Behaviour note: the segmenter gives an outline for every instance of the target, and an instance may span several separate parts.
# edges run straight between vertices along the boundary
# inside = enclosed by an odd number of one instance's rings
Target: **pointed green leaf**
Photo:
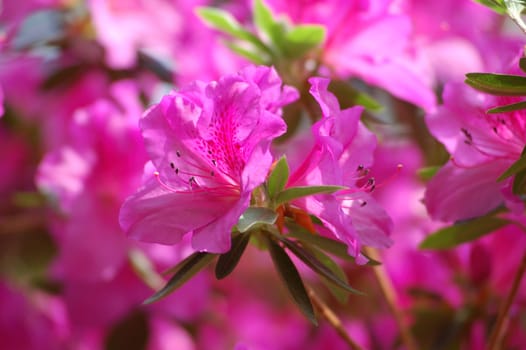
[[[256,47],[265,50],[269,49],[263,44],[259,38],[244,28],[242,26],[229,12],[215,8],[209,7],[199,7],[196,11],[198,15],[205,23],[214,28],[230,35],[235,38],[250,42]]]
[[[363,295],[363,293],[355,289],[350,286],[344,281],[337,276],[325,265],[314,255],[296,243],[292,241],[285,238],[281,238],[281,240],[288,249],[314,271],[327,279],[333,283],[337,286],[349,292]]]
[[[288,223],[287,226],[290,231],[288,235],[296,238],[302,242],[308,243],[324,251],[332,254],[341,258],[345,260],[352,261],[356,260],[348,254],[348,247],[341,242],[309,232],[302,228],[298,225]],[[375,260],[370,258],[363,254],[368,260],[367,265],[373,266],[382,264]]]
[[[159,300],[168,295],[187,281],[211,262],[217,255],[203,252],[196,252],[182,261],[175,267],[176,271],[174,275],[170,279],[163,288],[147,299],[143,304],[149,304]]]
[[[232,42],[225,41],[222,43],[235,53],[247,59],[253,63],[259,65],[269,65],[271,61],[271,57],[265,52],[263,52],[257,48],[252,46],[245,46]]]
[[[239,234],[232,239],[231,249],[226,253],[220,255],[215,268],[215,274],[217,279],[222,279],[229,275],[235,268],[244,252],[250,239],[250,234]]]
[[[307,249],[313,253],[319,261],[320,261],[336,275],[336,276],[347,284],[349,284],[349,282],[346,274],[340,265],[337,263],[330,257],[317,248],[310,245],[306,245],[306,249]],[[322,276],[322,281],[339,303],[345,306],[348,302],[349,296],[349,292],[341,288],[336,286],[329,280],[323,277]]]
[[[487,110],[487,113],[493,113],[491,114],[499,113],[503,113],[526,109],[526,101],[522,101],[522,102],[515,103],[501,106],[493,108]]]
[[[525,150],[526,152],[526,147],[525,147],[522,152],[521,157],[508,168],[497,180],[499,182],[504,180],[526,169],[526,157]]]
[[[286,286],[296,304],[307,318],[316,326],[317,322],[311,302],[304,285],[298,272],[292,261],[281,247],[274,242],[271,238],[267,236],[267,243],[274,265],[280,276],[282,281]]]
[[[502,0],[474,0],[477,2],[488,7],[496,12],[500,14],[505,14],[507,9]]]
[[[289,167],[285,156],[282,156],[276,164],[272,172],[269,177],[268,182],[268,191],[270,198],[274,198],[277,194],[283,190],[288,180],[289,176]]]
[[[279,193],[276,198],[276,204],[280,204],[294,200],[302,197],[319,194],[323,194],[332,193],[339,190],[345,189],[347,187],[337,186],[301,186],[297,187],[292,187],[285,190]]]
[[[424,181],[428,181],[429,180],[437,173],[440,168],[440,166],[429,166],[431,167],[426,167],[418,169],[417,173],[419,178]]]
[[[345,109],[356,105],[360,105],[373,112],[378,112],[382,110],[383,106],[371,96],[364,92],[358,90],[354,87],[348,81],[336,80],[332,80],[329,85],[329,89],[337,98],[340,105],[341,109]]]
[[[253,16],[256,27],[260,33],[266,35],[268,39],[272,40],[274,35],[274,29],[276,22],[272,13],[267,5],[261,0],[256,0],[254,3]]]
[[[368,110],[374,112],[379,112],[383,110],[383,106],[375,99],[371,96],[364,92],[358,91],[353,98],[356,105],[359,105],[364,107]]]
[[[277,214],[270,209],[263,207],[250,207],[240,216],[237,226],[238,231],[242,233],[248,231],[258,225],[263,224],[269,224],[271,225],[275,223],[277,218]]]
[[[486,216],[475,219],[454,225],[441,229],[426,237],[420,245],[420,249],[432,249],[436,250],[452,248],[463,243],[472,241],[480,237],[490,233],[508,224],[510,221],[492,216]]]
[[[519,96],[526,95],[526,77],[522,76],[501,74],[483,73],[467,73],[465,82],[476,89],[490,94],[499,95],[504,95]]]
[[[325,27],[318,25],[300,25],[292,27],[289,31],[287,31],[284,38],[283,47],[285,55],[289,57],[300,57],[309,51],[319,46],[324,42],[326,34]]]

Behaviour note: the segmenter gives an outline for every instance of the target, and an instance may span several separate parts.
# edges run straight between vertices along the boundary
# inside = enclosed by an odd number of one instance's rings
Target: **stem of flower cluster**
[[[307,291],[310,298],[318,312],[318,313],[322,315],[336,331],[340,336],[349,346],[353,350],[363,350],[363,348],[356,343],[349,335],[345,329],[341,321],[335,313],[316,293],[311,287],[307,287]]]
[[[415,341],[405,320],[402,310],[398,307],[397,294],[390,278],[384,266],[384,265],[373,266],[374,273],[387,302],[388,305],[398,325],[401,334],[402,340],[407,350],[417,350],[418,348],[416,341]],[[366,248],[367,254],[373,259],[378,261],[380,258],[376,250],[370,248]]]
[[[487,349],[491,350],[500,349],[500,343],[504,335],[506,328],[509,310],[516,295],[520,285],[522,279],[526,270],[526,254],[525,254],[515,276],[512,286],[508,294],[500,307],[496,323],[492,331],[488,345]]]

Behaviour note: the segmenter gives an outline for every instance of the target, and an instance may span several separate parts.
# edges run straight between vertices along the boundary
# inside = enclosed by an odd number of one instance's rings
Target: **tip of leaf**
[[[161,296],[159,296],[158,293],[155,293],[155,294],[151,296],[145,300],[143,301],[141,305],[149,305],[157,301],[163,297]]]

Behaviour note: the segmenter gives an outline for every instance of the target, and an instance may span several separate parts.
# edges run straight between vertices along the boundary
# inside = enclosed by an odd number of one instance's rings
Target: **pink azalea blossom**
[[[488,67],[494,66],[496,62],[502,61],[505,47],[521,48],[522,39],[503,33],[502,17],[490,9],[471,0],[445,0],[441,1],[425,0],[395,0],[393,5],[399,11],[409,16],[412,24],[412,33],[409,46],[414,53],[414,62],[420,64],[422,74],[428,75],[434,84],[446,82],[450,80],[462,80],[465,73],[484,70]],[[470,21],[466,21],[466,16],[470,17]]]
[[[434,218],[447,221],[453,221],[471,218],[485,214],[505,202],[511,207],[522,207],[511,193],[512,178],[502,182],[496,182],[497,178],[515,161],[519,159],[526,142],[526,121],[523,111],[501,114],[485,114],[487,108],[514,102],[511,98],[496,97],[480,93],[461,83],[449,83],[445,88],[443,96],[444,104],[434,113],[427,116],[427,123],[434,136],[443,143],[452,156],[452,160],[443,167],[429,183],[424,200],[429,212]]]
[[[139,104],[137,86],[131,81],[122,81],[111,86],[108,93],[114,99],[100,99],[87,107],[77,109],[62,135],[56,130],[55,138],[62,141],[61,145],[47,153],[39,167],[36,181],[40,190],[54,200],[64,217],[57,220],[53,232],[61,249],[59,254],[58,265],[63,269],[62,274],[68,278],[79,278],[78,270],[83,270],[82,279],[90,279],[111,278],[125,261],[127,244],[126,239],[122,234],[117,220],[120,203],[130,194],[140,181],[143,164],[146,158],[137,124],[142,108]],[[114,104],[115,99],[119,101],[119,105]]]
[[[434,107],[435,101],[430,79],[425,75],[410,50],[411,20],[406,14],[393,11],[390,1],[331,0],[301,1],[297,0],[288,2],[269,0],[269,4],[277,14],[285,13],[294,23],[313,24],[322,24],[327,29],[327,37],[322,53],[322,62],[337,76],[342,78],[357,77],[372,85],[385,89],[395,96],[427,109]]]
[[[302,209],[317,216],[331,232],[335,236],[349,246],[349,253],[360,262],[366,261],[360,253],[362,245],[385,248],[392,244],[388,236],[390,232],[392,223],[385,211],[379,206],[370,193],[375,187],[373,178],[365,179],[368,167],[372,165],[376,140],[375,136],[360,123],[360,118],[363,108],[357,107],[341,110],[336,97],[327,90],[329,80],[320,78],[311,78],[311,93],[320,105],[324,117],[312,127],[315,140],[315,144],[302,163],[291,175],[288,186],[336,185],[349,187],[349,189],[340,191],[333,195],[321,195],[295,200],[293,203]]]
[[[183,20],[175,5],[172,1],[160,0],[139,1],[119,0],[89,0],[89,5],[98,39],[106,50],[106,59],[109,65],[116,68],[128,68],[133,66],[136,61],[138,49],[149,49],[159,54],[168,56],[176,43],[174,38],[183,28]]]
[[[64,308],[59,299],[37,291],[22,290],[8,284],[0,280],[0,307],[2,311],[0,315],[0,338],[3,349],[22,349],[51,350],[61,348],[64,343],[64,339],[68,336],[69,328]]]
[[[230,247],[230,231],[249,204],[252,190],[264,181],[273,160],[268,148],[272,139],[284,133],[286,126],[279,114],[279,108],[297,98],[296,90],[283,86],[275,70],[264,67],[248,67],[234,75],[225,76],[217,82],[208,83],[198,82],[180,91],[165,96],[160,103],[148,110],[141,122],[145,144],[154,168],[158,171],[155,176],[151,173],[141,189],[124,203],[120,215],[120,224],[129,236],[145,241],[172,244],[179,242],[185,234],[192,233],[194,249],[215,252],[226,252]]]

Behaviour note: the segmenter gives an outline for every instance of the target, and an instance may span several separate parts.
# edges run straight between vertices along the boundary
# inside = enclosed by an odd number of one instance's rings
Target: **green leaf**
[[[269,7],[260,0],[256,0],[254,3],[254,7],[253,12],[254,22],[256,27],[260,33],[265,35],[272,41],[274,38],[275,33],[274,33],[276,22],[272,13]]]
[[[491,114],[498,113],[503,113],[526,109],[526,101],[522,101],[522,102],[515,103],[507,105],[497,107],[487,110],[487,113],[493,113]]]
[[[248,46],[246,47],[232,42],[224,41],[223,43],[231,50],[241,56],[247,59],[253,63],[259,65],[270,65],[271,57],[267,53],[262,51],[255,47]]]
[[[499,182],[504,180],[526,169],[526,147],[525,147],[522,152],[520,158],[515,162],[501,175],[499,177],[497,180]]]
[[[196,11],[198,15],[205,23],[214,28],[230,35],[235,38],[250,42],[257,47],[268,50],[259,38],[244,28],[242,26],[229,12],[211,7],[199,7]]]
[[[488,7],[493,10],[500,14],[505,14],[507,9],[502,0],[474,0],[477,2]]]
[[[431,167],[426,167],[418,169],[417,174],[420,179],[424,181],[427,181],[431,179],[438,171],[441,167],[439,166],[429,166]]]
[[[359,294],[363,295],[363,293],[355,289],[350,286],[344,281],[337,276],[325,265],[314,255],[296,243],[292,241],[285,238],[280,237],[281,240],[288,249],[314,271],[324,277],[331,282],[337,286],[351,293]]]
[[[298,272],[292,261],[281,247],[274,242],[271,238],[267,236],[267,243],[271,256],[273,262],[280,276],[282,281],[286,286],[296,304],[309,321],[317,326],[317,322],[311,302],[304,285]]]
[[[215,268],[215,274],[217,279],[222,279],[229,275],[235,268],[244,252],[250,239],[250,234],[237,234],[232,240],[231,249],[226,253],[220,255]]]
[[[329,91],[333,93],[336,96],[341,107],[341,109],[345,109],[356,105],[360,105],[364,107],[368,110],[374,112],[378,112],[382,110],[383,106],[371,96],[364,92],[358,90],[351,85],[348,81],[336,80],[332,80],[329,85]]]
[[[106,337],[104,349],[107,350],[119,350],[123,349],[132,350],[143,350],[147,348],[147,346],[149,335],[149,328],[147,316],[144,312],[136,311],[133,312],[114,326]]]
[[[285,190],[279,193],[276,198],[276,204],[278,205],[296,199],[303,197],[312,195],[328,193],[332,193],[339,190],[345,189],[347,187],[337,186],[301,186],[297,187],[292,187]]]
[[[288,234],[289,236],[294,237],[304,243],[308,243],[317,247],[326,252],[328,252],[345,260],[354,261],[354,257],[350,256],[348,253],[348,247],[341,242],[309,232],[304,229],[298,225],[294,224],[287,223],[287,227],[288,227],[290,231]],[[374,266],[382,264],[375,260],[368,257],[362,253],[369,260],[367,265]]]
[[[212,254],[203,252],[196,252],[182,261],[174,268],[176,271],[175,273],[161,290],[158,291],[144,302],[143,304],[150,304],[168,295],[187,281],[211,262],[215,258],[216,254]]]
[[[467,73],[465,82],[476,89],[490,94],[499,95],[504,95],[519,96],[526,95],[526,77],[523,76],[487,73]]]
[[[472,241],[480,237],[490,233],[508,224],[510,221],[492,216],[485,216],[465,222],[453,225],[439,230],[425,238],[423,242],[419,245],[421,249],[432,249],[436,250],[452,248],[463,243]]]
[[[300,57],[309,51],[319,46],[324,42],[326,35],[325,27],[318,25],[300,25],[292,27],[285,35],[283,46],[284,54],[289,57]]]
[[[343,269],[331,258],[320,250],[310,245],[306,245],[306,248],[314,254],[318,260],[319,260],[336,275],[336,276],[347,284],[349,284],[347,276]],[[339,303],[345,306],[348,302],[349,296],[350,293],[340,287],[336,287],[333,283],[326,278],[322,277],[322,281]]]
[[[238,231],[242,233],[248,231],[258,225],[263,224],[268,224],[272,225],[276,222],[277,216],[275,212],[270,209],[263,207],[249,207],[241,216],[238,221],[237,226]]]
[[[285,156],[282,156],[276,164],[272,172],[269,177],[268,182],[268,192],[271,199],[272,199],[280,192],[284,189],[289,177],[289,167]]]

